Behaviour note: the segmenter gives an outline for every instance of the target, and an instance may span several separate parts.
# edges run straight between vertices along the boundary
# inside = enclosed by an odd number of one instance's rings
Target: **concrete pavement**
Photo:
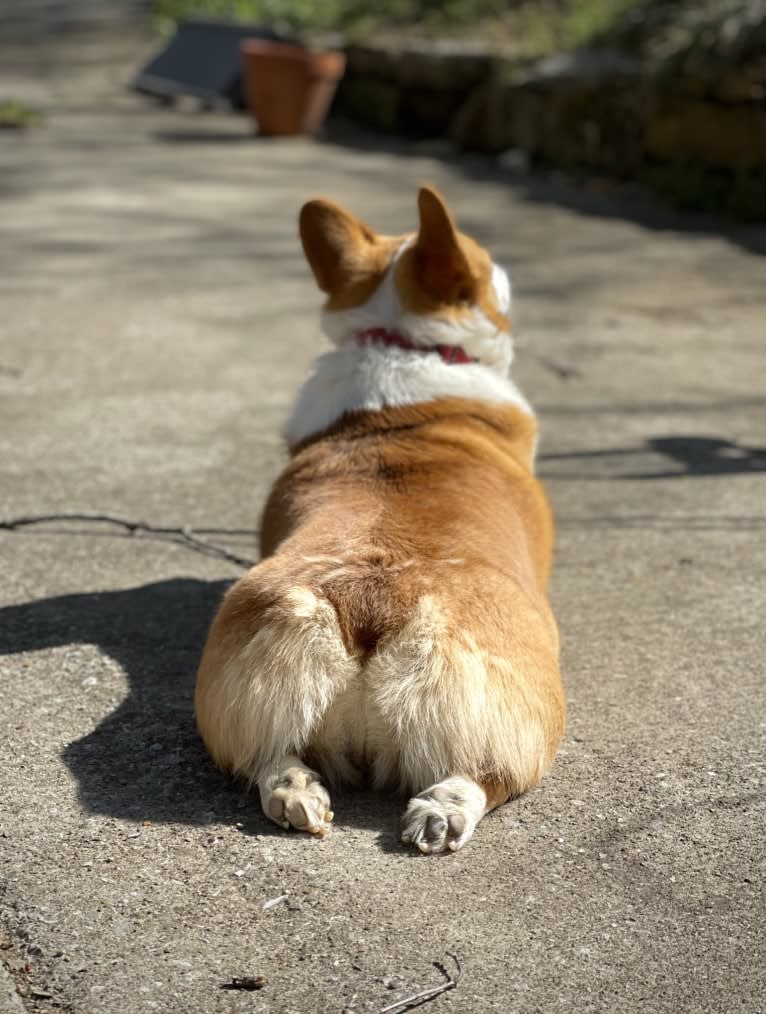
[[[436,860],[406,853],[397,842],[398,801],[350,793],[335,798],[336,830],[323,842],[281,833],[260,816],[257,800],[213,770],[193,731],[191,692],[198,651],[215,603],[240,568],[168,540],[128,535],[98,522],[55,523],[0,534],[0,772],[0,957],[19,993],[0,993],[1,1010],[101,1012],[373,1012],[445,980],[433,963],[459,958],[463,979],[424,1008],[446,1011],[763,1014],[766,1008],[763,860],[766,714],[763,707],[766,528],[765,235],[674,217],[631,191],[611,196],[554,179],[492,176],[479,162],[443,163],[404,145],[381,151],[351,134],[336,143],[255,141],[242,118],[153,108],[121,90],[147,43],[127,37],[57,48],[51,64],[42,49],[6,50],[0,95],[39,103],[48,113],[44,127],[0,136],[0,517],[73,511],[107,511],[160,526],[219,529],[208,537],[249,556],[260,504],[283,459],[278,428],[313,356],[324,347],[316,326],[318,298],[295,237],[296,210],[309,194],[338,198],[382,230],[413,226],[416,186],[429,179],[446,193],[461,221],[513,269],[519,342],[515,375],[542,418],[541,464],[560,524],[554,588],[570,707],[568,735],[553,771],[541,788],[487,819],[464,852]],[[266,978],[257,993],[222,989],[237,976]]]

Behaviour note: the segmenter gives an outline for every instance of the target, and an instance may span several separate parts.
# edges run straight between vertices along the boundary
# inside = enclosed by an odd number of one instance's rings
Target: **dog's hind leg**
[[[327,832],[332,815],[329,796],[316,773],[302,762],[334,702],[358,673],[358,661],[346,652],[334,606],[319,592],[296,584],[274,591],[267,580],[268,572],[262,564],[241,580],[227,596],[212,627],[198,674],[195,703],[198,728],[211,755],[220,767],[243,777],[259,790],[264,813],[284,829],[292,827],[320,835]]]
[[[260,775],[258,781],[261,803],[264,814],[285,830],[292,828],[320,836],[328,833],[333,816],[330,806],[330,798],[317,773],[306,766],[298,756],[287,754]]]
[[[540,644],[520,642],[520,634],[487,623],[473,635],[464,620],[452,622],[447,604],[433,596],[422,596],[408,624],[384,643],[367,663],[365,677],[391,748],[376,759],[376,775],[379,785],[394,780],[413,794],[402,820],[402,840],[426,853],[456,851],[468,841],[485,813],[538,783],[551,762],[563,730],[564,710],[556,657],[555,629],[518,595],[510,595],[508,612],[530,637],[540,627]]]

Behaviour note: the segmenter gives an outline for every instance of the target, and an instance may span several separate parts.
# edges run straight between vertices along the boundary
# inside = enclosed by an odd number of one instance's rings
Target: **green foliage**
[[[603,32],[625,13],[627,9],[635,5],[635,0],[587,0],[587,2],[579,3],[575,2],[569,5],[564,21],[566,31],[569,37],[568,45],[577,45]]]
[[[43,120],[43,114],[38,110],[32,108],[23,103],[13,100],[0,100],[0,128],[24,128],[40,124]]]
[[[390,0],[374,5],[367,0],[154,0],[156,21],[162,30],[170,30],[181,19],[191,16],[203,16],[270,24],[281,29],[300,33],[339,31],[358,39],[378,31],[417,30],[428,35],[462,35],[469,30],[472,37],[508,44],[518,55],[530,57],[581,44],[609,27],[640,0]]]
[[[283,25],[296,30],[352,30],[360,25],[377,26],[402,25],[425,22],[436,22],[455,25],[473,22],[478,19],[500,16],[510,5],[504,0],[391,0],[373,7],[367,0],[155,0],[155,13],[161,23],[173,23],[187,16],[211,16]]]
[[[508,19],[508,26],[517,43],[517,49],[524,55],[533,57],[586,44],[603,33],[622,17],[626,10],[636,4],[636,0],[535,0],[527,0],[518,5]]]

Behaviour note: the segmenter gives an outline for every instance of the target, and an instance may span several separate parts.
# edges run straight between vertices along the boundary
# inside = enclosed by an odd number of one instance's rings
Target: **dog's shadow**
[[[129,692],[123,701],[89,733],[65,746],[61,757],[77,779],[80,802],[87,813],[154,823],[174,822],[201,825],[218,822],[241,823],[243,834],[285,834],[262,815],[257,795],[214,769],[195,730],[193,715],[193,680],[211,618],[230,582],[177,578],[124,590],[64,595],[0,609],[0,655],[90,643],[118,662],[128,678]],[[401,802],[347,789],[333,801],[338,823],[353,827],[380,830],[381,847],[392,846]],[[68,676],[82,693],[89,692],[79,672]],[[51,681],[62,678],[52,672]]]
[[[0,653],[5,654],[89,643],[120,664],[129,682],[129,691],[122,703],[87,734],[66,746],[61,756],[78,781],[80,803],[87,812],[134,820],[173,821],[202,824],[231,817],[242,803],[241,787],[224,779],[208,761],[193,724],[193,680],[204,638],[213,614],[228,582],[178,578],[118,591],[63,595],[0,609]],[[79,690],[83,676],[75,672],[68,676]],[[62,679],[52,672],[51,681]],[[99,675],[90,667],[87,675]]]

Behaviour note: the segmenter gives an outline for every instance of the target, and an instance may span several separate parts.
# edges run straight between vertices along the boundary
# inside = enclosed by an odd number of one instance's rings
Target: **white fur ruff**
[[[390,346],[374,345],[364,346],[350,345],[324,354],[315,361],[314,371],[300,391],[285,429],[286,439],[293,445],[325,430],[345,413],[357,410],[378,410],[386,406],[403,406],[448,397],[457,397],[513,404],[531,415],[533,410],[513,382],[481,364],[447,364],[437,354],[412,352]]]

